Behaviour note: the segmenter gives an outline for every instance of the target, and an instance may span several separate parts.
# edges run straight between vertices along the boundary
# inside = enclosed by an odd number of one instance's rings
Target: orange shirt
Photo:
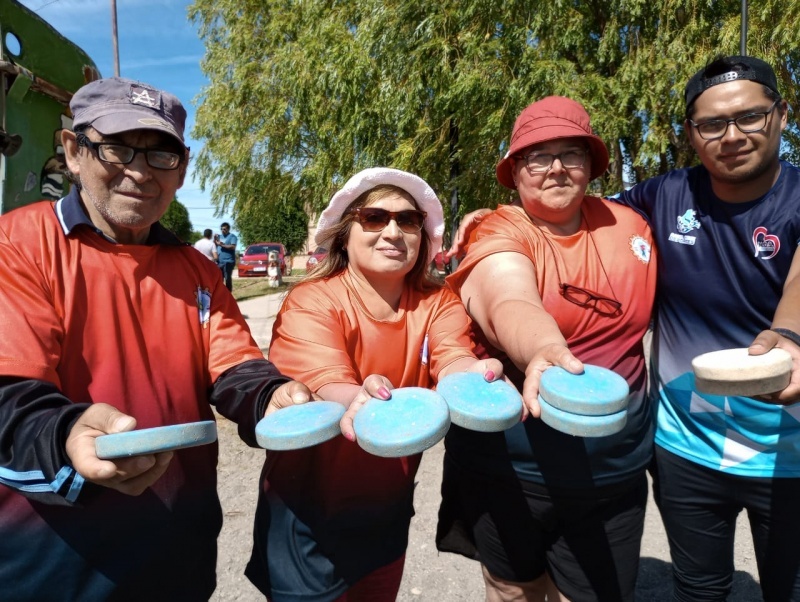
[[[263,358],[232,296],[223,288],[216,266],[187,245],[121,245],[112,243],[83,225],[65,237],[51,203],[43,202],[5,215],[0,223],[0,244],[4,261],[0,267],[0,314],[13,317],[0,326],[0,374],[50,381],[75,403],[105,402],[138,419],[137,429],[213,418],[207,391],[222,372],[246,360]],[[203,324],[198,304],[203,299],[208,309],[208,323]]]
[[[465,357],[474,358],[469,333],[470,321],[459,299],[446,288],[426,293],[406,288],[401,300],[399,315],[395,321],[378,321],[370,315],[345,273],[327,279],[298,285],[287,296],[274,324],[269,357],[284,375],[305,383],[315,391],[325,384],[346,383],[361,385],[366,376],[377,373],[386,376],[395,387],[433,387],[441,370],[454,361]],[[402,500],[408,504],[421,454],[403,458],[380,458],[369,454],[341,436],[309,449],[269,454],[269,480],[282,496],[314,498],[317,509],[327,516],[343,512],[352,501],[370,506]],[[306,474],[306,479],[290,483],[299,472]]]

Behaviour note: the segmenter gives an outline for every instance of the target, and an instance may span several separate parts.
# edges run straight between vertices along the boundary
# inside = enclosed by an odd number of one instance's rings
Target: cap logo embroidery
[[[136,104],[146,106],[150,108],[156,108],[160,103],[160,94],[155,91],[140,87],[132,86],[131,89],[131,104]],[[152,92],[154,96],[150,96]]]

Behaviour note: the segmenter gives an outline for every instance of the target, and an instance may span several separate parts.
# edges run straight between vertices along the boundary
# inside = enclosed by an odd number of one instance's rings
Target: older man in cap
[[[140,428],[213,420],[212,405],[239,424],[241,436],[255,446],[255,426],[268,407],[309,400],[307,388],[280,375],[257,347],[217,267],[158,223],[185,178],[189,153],[183,137],[186,112],[177,97],[146,84],[116,77],[87,83],[71,100],[75,128],[61,136],[74,185],[68,195],[56,202],[40,202],[0,217],[0,434],[0,597],[7,600],[208,600],[215,587],[216,541],[223,520],[216,490],[217,444],[108,461],[97,458],[95,443],[97,436]]]
[[[782,131],[787,127],[788,104],[780,96],[776,75],[769,64],[752,56],[721,57],[696,73],[685,86],[686,133],[702,164],[647,180],[613,198],[638,210],[650,223],[659,252],[652,393],[658,404],[653,490],[668,534],[673,567],[674,601],[726,600],[734,578],[733,547],[737,515],[747,509],[765,601],[800,601],[800,525],[796,508],[800,495],[800,334],[800,170],[779,158]],[[708,395],[696,389],[691,360],[701,353],[742,346],[759,355],[777,346],[792,354],[794,368],[788,387],[762,397]],[[477,214],[465,218],[449,254],[456,254]]]

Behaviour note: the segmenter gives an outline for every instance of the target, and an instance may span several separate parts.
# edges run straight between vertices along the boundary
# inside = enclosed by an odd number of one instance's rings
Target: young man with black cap
[[[717,60],[691,78],[685,89],[687,135],[702,164],[651,179],[619,195],[618,200],[641,212],[651,224],[659,254],[658,288],[654,337],[654,397],[658,399],[654,493],[666,527],[673,564],[675,600],[724,600],[730,592],[733,574],[733,544],[737,514],[744,508],[748,513],[765,600],[800,600],[800,527],[795,506],[800,496],[800,405],[800,359],[800,253],[800,170],[778,158],[782,132],[787,124],[787,103],[781,98],[773,68],[755,57],[732,56]],[[699,354],[726,348],[749,347],[754,354],[763,353],[775,346],[785,348],[794,358],[795,372],[788,388],[765,398],[708,396],[694,387],[691,359]]]
[[[748,510],[764,600],[800,600],[800,525],[796,509],[800,491],[800,289],[800,170],[779,158],[781,134],[787,123],[787,102],[781,98],[773,68],[758,58],[743,56],[719,58],[691,78],[685,89],[687,134],[702,163],[695,167],[677,170],[646,181],[613,198],[638,210],[650,223],[659,253],[653,357],[653,397],[658,400],[654,491],[668,534],[673,565],[674,601],[725,600],[732,588],[735,521],[742,508]],[[782,391],[760,398],[709,396],[695,389],[691,359],[703,352],[747,346],[756,355],[778,346],[792,354],[794,367],[790,384]],[[466,219],[449,253],[454,254],[471,226]]]
[[[21,208],[0,217],[0,500],[0,597],[9,600],[208,600],[215,587],[216,541],[223,520],[216,488],[217,444],[110,461],[97,458],[94,439],[108,433],[214,419],[212,405],[239,424],[241,436],[255,446],[255,426],[267,407],[309,401],[309,389],[280,375],[253,341],[234,299],[224,287],[218,268],[158,223],[185,178],[189,153],[183,138],[186,113],[178,98],[142,83],[117,77],[93,81],[77,91],[70,102],[75,131],[63,131],[62,142],[74,185],[66,197]]]

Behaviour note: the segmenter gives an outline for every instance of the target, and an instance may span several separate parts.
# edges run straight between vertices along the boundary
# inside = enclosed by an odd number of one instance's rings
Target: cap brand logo
[[[157,91],[139,87],[131,86],[131,104],[143,105],[152,108],[157,107],[160,102],[160,95]]]

